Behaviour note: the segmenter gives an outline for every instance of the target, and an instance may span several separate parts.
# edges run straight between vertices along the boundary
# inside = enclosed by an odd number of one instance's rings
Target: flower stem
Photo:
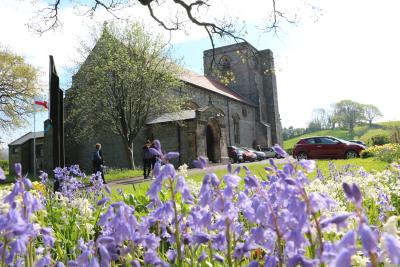
[[[227,249],[227,254],[228,266],[231,267],[233,266],[232,263],[231,241],[230,230],[230,223],[228,217],[226,220],[226,231]]]
[[[4,239],[3,248],[1,262],[1,266],[3,266],[1,267],[6,266],[5,263],[5,259],[6,249],[8,245],[8,241],[6,237]]]
[[[175,229],[175,236],[177,248],[177,263],[178,267],[181,267],[182,265],[182,257],[180,239],[179,228],[178,213],[177,206],[175,200],[175,194],[173,186],[173,181],[174,180],[170,179],[170,184],[171,198],[173,205],[174,211]]]

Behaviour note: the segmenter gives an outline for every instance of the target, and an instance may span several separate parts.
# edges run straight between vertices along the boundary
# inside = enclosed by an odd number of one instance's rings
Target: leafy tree
[[[337,116],[338,122],[347,127],[349,132],[349,136],[352,137],[354,136],[354,127],[355,127],[357,123],[361,122],[364,118],[364,112],[363,105],[357,102],[349,100],[343,100],[335,104],[335,111]]]
[[[329,121],[328,114],[326,110],[322,108],[316,108],[318,109],[314,109],[312,114],[312,118],[308,125],[308,129],[310,129],[310,131],[315,131],[328,128]]]
[[[175,98],[171,91],[175,88],[179,88],[181,82],[176,78],[180,69],[169,57],[164,44],[159,36],[152,37],[140,24],[132,23],[120,30],[113,24],[104,26],[101,36],[97,41],[93,50],[88,50],[89,55],[74,77],[71,89],[67,91],[67,122],[70,126],[79,125],[85,125],[85,127],[67,127],[71,131],[70,135],[78,138],[95,136],[106,124],[108,129],[122,138],[130,168],[134,168],[133,148],[133,142],[139,131],[145,124],[147,117],[170,111],[175,111],[179,109],[181,99]]]
[[[364,112],[364,116],[365,118],[368,122],[370,126],[372,125],[372,121],[377,118],[380,117],[384,116],[383,115],[377,107],[371,104],[366,104],[364,105],[363,106]]]
[[[38,77],[38,70],[34,67],[26,62],[24,58],[0,46],[0,128],[4,129],[8,129],[22,126],[33,109],[33,98],[39,94]]]

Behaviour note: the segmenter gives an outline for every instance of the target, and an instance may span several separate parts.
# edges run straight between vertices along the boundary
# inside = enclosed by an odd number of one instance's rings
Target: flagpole
[[[35,126],[36,122],[35,118],[36,114],[36,104],[34,99],[34,116],[33,139],[33,155],[34,153],[33,157],[34,165],[33,178],[36,178],[36,139],[35,141],[36,137]]]

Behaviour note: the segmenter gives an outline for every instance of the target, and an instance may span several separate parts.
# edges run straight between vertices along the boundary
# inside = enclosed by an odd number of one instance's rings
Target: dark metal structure
[[[59,87],[59,78],[56,69],[54,61],[53,56],[49,55],[49,98],[50,100],[49,117],[51,125],[52,135],[52,151],[53,157],[52,164],[53,169],[57,167],[64,167],[65,163],[64,136],[64,96],[63,92]]]

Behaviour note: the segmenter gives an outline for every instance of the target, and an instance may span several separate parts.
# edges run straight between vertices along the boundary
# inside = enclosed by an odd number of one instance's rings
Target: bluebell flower
[[[258,261],[252,261],[252,263],[251,261],[247,267],[259,267],[259,265]]]
[[[330,218],[322,220],[320,223],[321,227],[324,228],[328,226],[330,224],[335,224],[339,227],[345,227],[346,225],[346,220],[353,214],[345,212],[347,213],[343,213],[337,214]]]
[[[217,253],[216,253],[213,255],[215,260],[221,263],[223,263],[225,259],[224,257]]]
[[[14,166],[15,172],[18,177],[22,177],[22,168],[21,163],[15,163]]]
[[[167,160],[170,160],[174,158],[178,158],[179,156],[179,152],[168,152],[165,156]]]
[[[201,156],[200,156],[198,160],[193,160],[193,164],[195,168],[201,169],[205,169],[207,166],[207,159],[205,157]]]
[[[98,204],[96,205],[100,206],[104,204],[111,199],[109,197],[105,197],[96,203]]]
[[[228,174],[223,177],[225,181],[229,188],[230,187],[237,187],[241,179],[238,175],[232,174]]]
[[[192,234],[192,239],[195,244],[203,244],[207,243],[210,239],[210,237],[207,233],[197,232]]]
[[[1,167],[0,168],[0,180],[5,180],[6,178],[5,173]]]
[[[141,267],[140,262],[136,259],[134,259],[131,263],[132,267]]]
[[[352,252],[345,248],[340,250],[335,259],[329,266],[330,267],[350,267],[351,265],[351,260]]]
[[[390,259],[391,263],[396,265],[400,265],[400,242],[398,238],[393,235],[389,234],[384,234],[385,250],[387,254]]]
[[[360,235],[363,247],[368,253],[375,253],[377,250],[377,242],[376,238],[373,233],[370,227],[364,223],[362,223],[359,228],[359,235]]]
[[[316,162],[313,160],[304,160],[304,159],[299,161],[302,167],[308,172],[312,172],[314,171],[316,166]]]
[[[47,254],[44,256],[35,263],[35,267],[42,267],[49,266],[51,265],[51,261],[50,254]]]
[[[200,263],[204,261],[208,256],[205,251],[202,251],[199,257],[198,258],[198,262],[200,262]]]
[[[278,144],[275,144],[273,147],[275,151],[278,155],[282,157],[286,157],[289,156],[287,152],[281,148]]]
[[[177,252],[173,249],[169,249],[166,253],[166,255],[168,259],[169,262],[174,263],[177,255]]]

